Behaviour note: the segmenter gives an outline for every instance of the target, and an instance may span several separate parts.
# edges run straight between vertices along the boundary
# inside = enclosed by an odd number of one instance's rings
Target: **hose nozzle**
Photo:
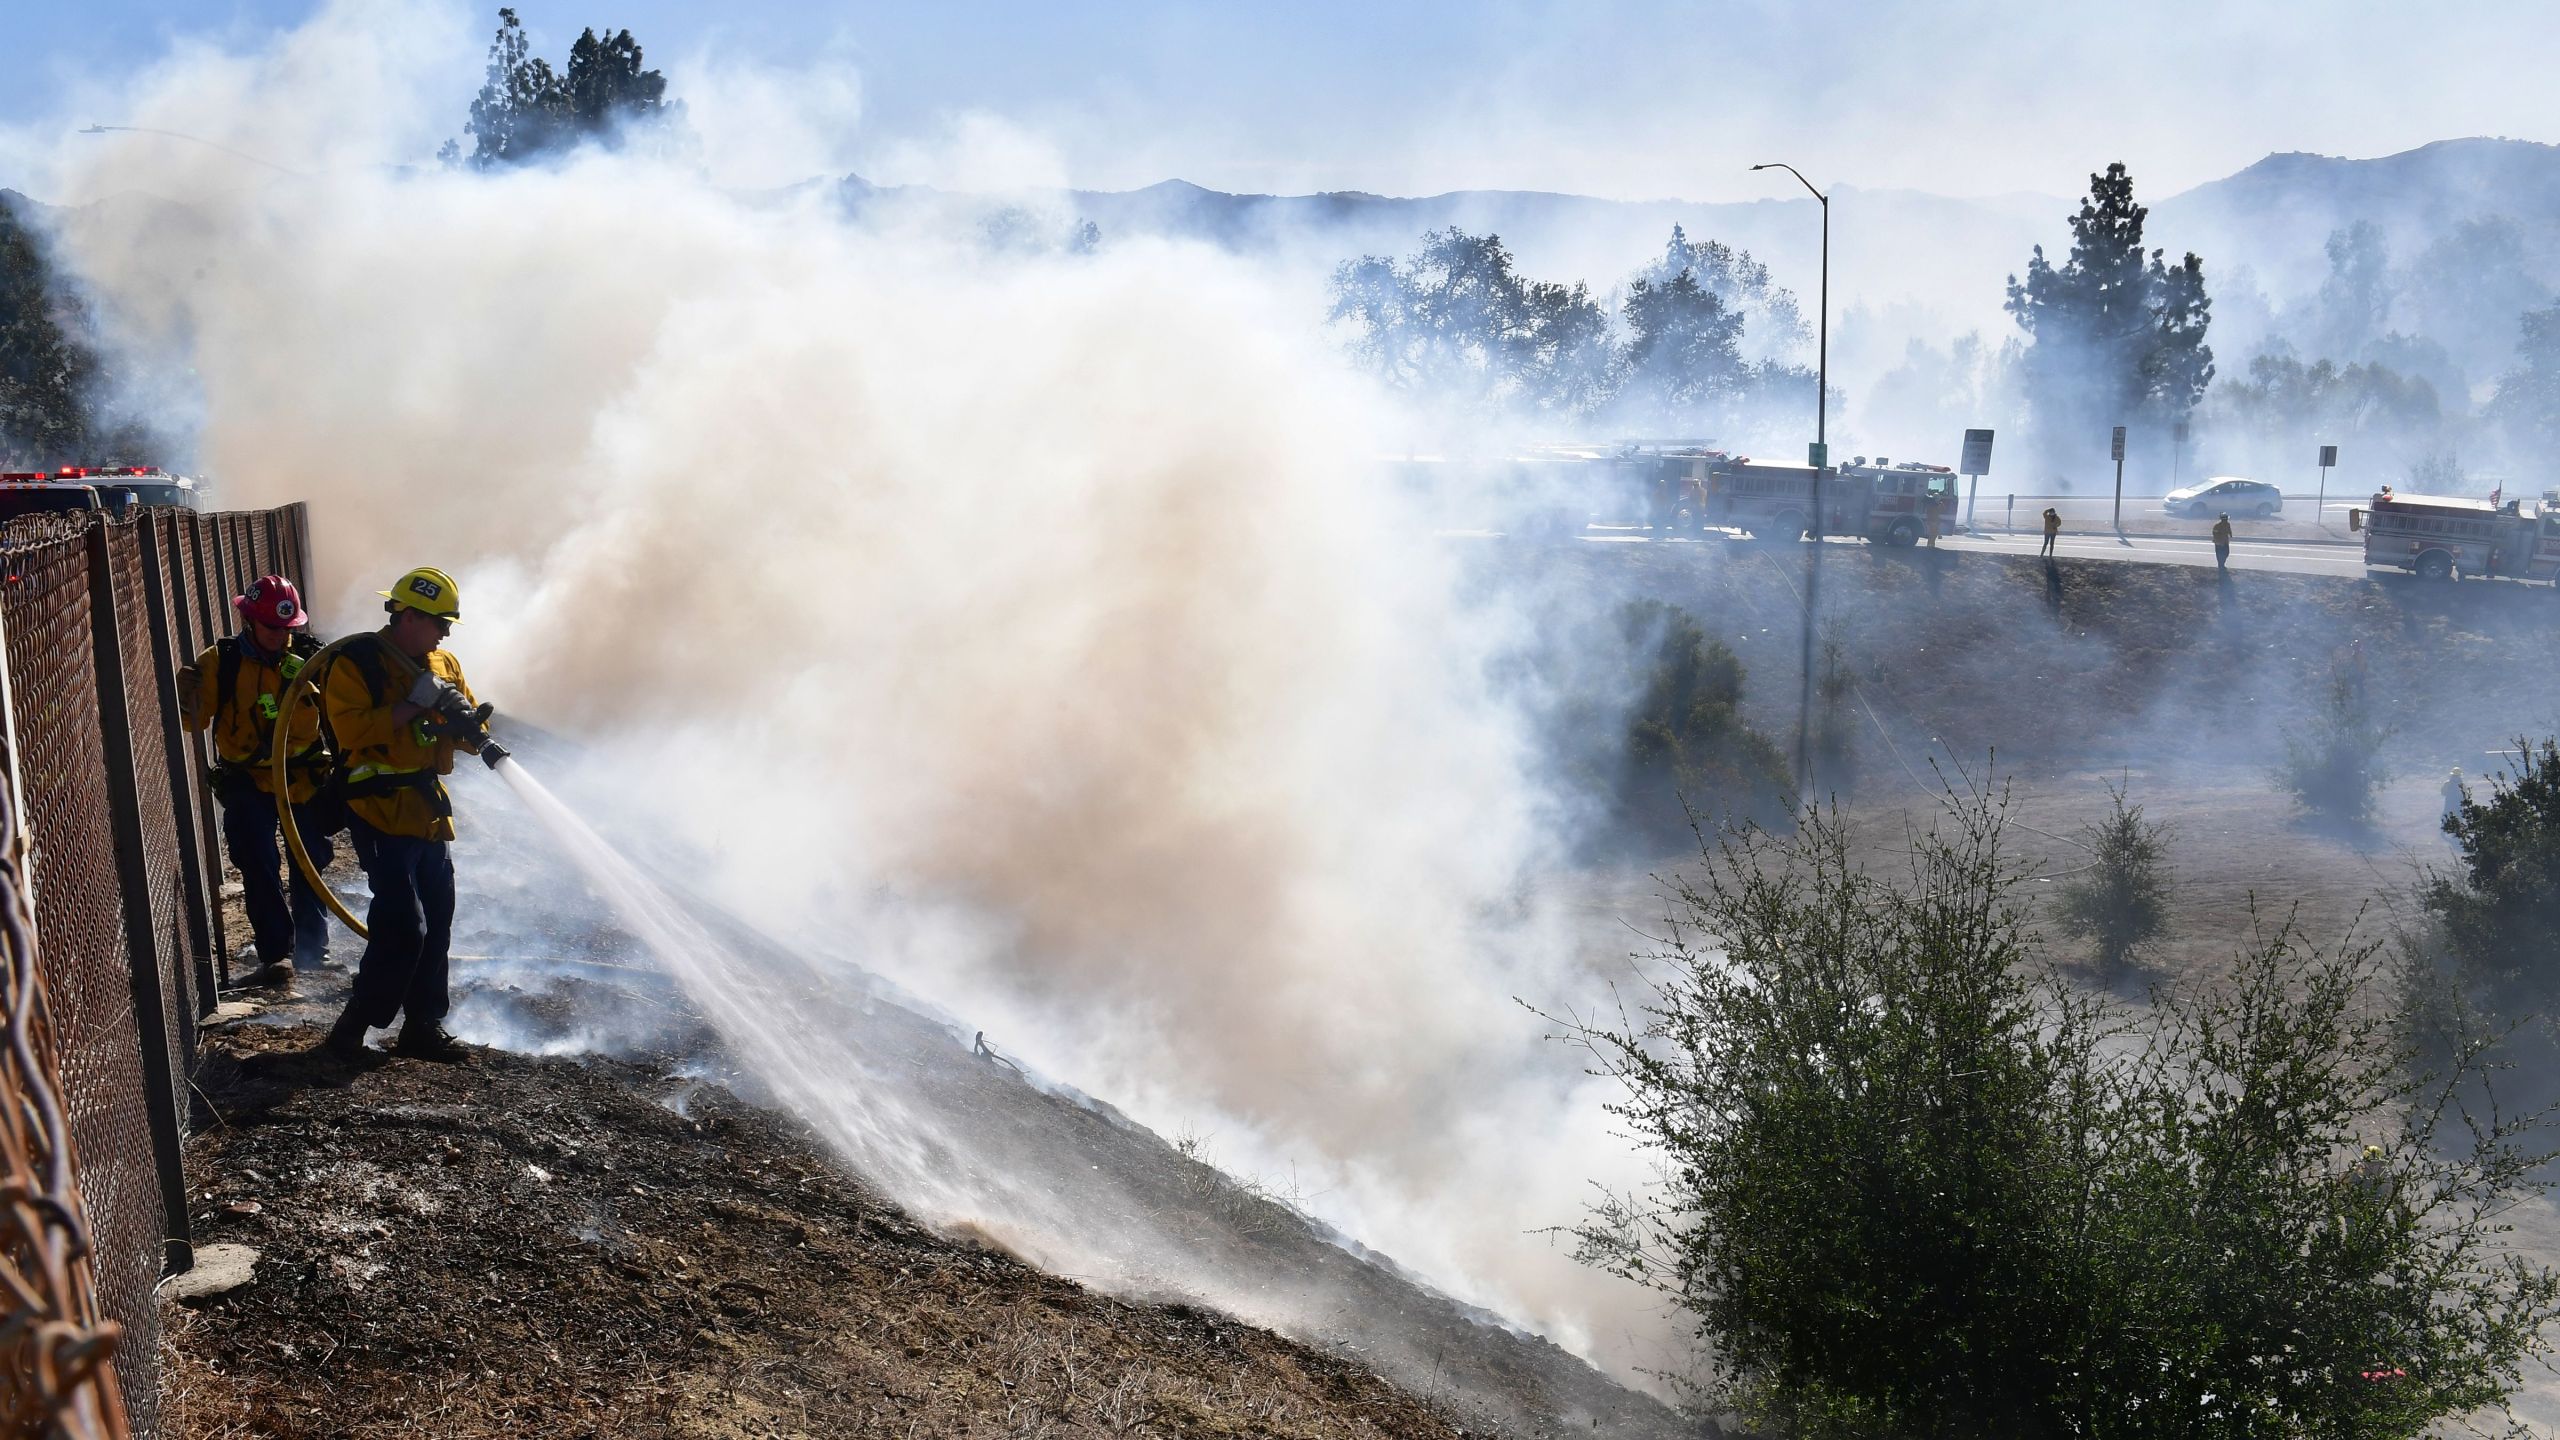
[[[499,742],[493,738],[483,740],[478,753],[485,765],[494,770],[501,761],[511,758],[511,752]]]

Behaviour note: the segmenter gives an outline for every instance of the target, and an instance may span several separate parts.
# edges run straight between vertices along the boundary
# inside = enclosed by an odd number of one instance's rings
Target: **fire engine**
[[[135,505],[200,506],[195,480],[164,472],[156,467],[128,466],[124,467],[74,467],[51,471],[0,472],[0,520],[33,513],[102,509],[120,517]]]
[[[2560,490],[2547,491],[2539,505],[2432,496],[2376,494],[2369,509],[2350,509],[2350,527],[2364,534],[2364,560],[2367,567],[2405,569],[2427,579],[2500,578],[2560,583]]]
[[[1910,463],[1857,464],[1819,472],[1804,466],[1762,464],[1719,456],[1699,463],[1699,477],[1688,495],[1699,527],[1743,531],[1759,539],[1792,540],[1812,531],[1818,493],[1823,534],[1857,536],[1879,543],[1908,547],[1926,534],[1933,519],[1943,528],[1952,525],[1956,512],[1956,476],[1950,468]]]
[[[52,477],[55,483],[88,485],[102,490],[121,489],[133,491],[138,503],[148,506],[176,506],[193,509],[201,507],[197,480],[164,471],[157,466],[121,466],[117,467],[77,467],[54,471]]]

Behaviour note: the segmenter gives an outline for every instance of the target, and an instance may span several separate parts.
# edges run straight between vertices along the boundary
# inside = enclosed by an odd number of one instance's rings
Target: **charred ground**
[[[1467,1433],[1451,1412],[1384,1382],[1351,1355],[1322,1352],[1193,1308],[1132,1306],[912,1224],[774,1114],[632,1064],[483,1054],[462,1066],[391,1062],[353,1069],[307,1055],[317,1030],[245,1025],[211,1039],[201,1090],[220,1120],[194,1141],[198,1240],[248,1242],[264,1256],[251,1285],[171,1316],[172,1435],[594,1436],[1111,1435],[1437,1436]]]
[[[1327,1296],[1322,1332],[1294,1340],[1117,1278],[1111,1291],[1029,1266],[970,1225],[921,1226],[734,1070],[716,1034],[670,982],[593,958],[532,964],[472,959],[458,966],[456,1023],[467,1034],[501,1032],[544,1057],[488,1048],[460,1067],[386,1058],[351,1067],[309,1053],[345,993],[342,973],[306,974],[292,993],[240,994],[256,1012],[206,1029],[190,1160],[196,1243],[245,1242],[263,1255],[253,1283],[190,1308],[169,1306],[165,1354],[173,1436],[857,1436],[1709,1435],[1552,1345],[1463,1306],[1095,1101],[1042,1087],[941,1024],[868,992],[842,1007],[842,1020],[939,1102],[954,1165],[1023,1167],[1106,1226],[1139,1211],[1147,1232],[1271,1291]],[[564,897],[558,948],[592,956],[618,948]],[[332,877],[360,893],[361,879],[342,864]]]

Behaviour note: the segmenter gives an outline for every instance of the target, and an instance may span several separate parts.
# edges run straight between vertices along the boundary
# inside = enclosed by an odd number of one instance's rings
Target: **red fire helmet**
[[[307,626],[308,620],[295,586],[290,580],[278,575],[268,575],[259,578],[231,603],[247,621],[283,629],[300,629]]]

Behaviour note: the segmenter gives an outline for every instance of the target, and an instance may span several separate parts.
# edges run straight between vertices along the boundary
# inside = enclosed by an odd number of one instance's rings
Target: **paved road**
[[[2073,558],[2212,567],[2214,560],[2210,540],[2171,536],[2064,534],[2057,539],[2057,554]],[[2232,569],[2352,576],[2364,575],[2361,545],[2241,540],[2233,544]],[[1950,536],[1941,542],[1946,549],[2034,556],[2040,549],[2041,535],[2008,536],[1991,530],[1978,536]],[[1656,543],[1645,530],[1627,527],[1592,526],[1580,538],[1594,543]],[[1702,540],[1684,537],[1657,543],[1726,545],[1752,543],[1710,536]],[[1862,539],[1835,539],[1830,544],[1865,545]],[[1451,532],[1488,535],[1492,532]]]
[[[2311,542],[2253,541],[2243,539],[2232,545],[2231,567],[2237,569],[2354,576],[2365,574],[2361,546]],[[2162,536],[2065,535],[2057,537],[2056,554],[2076,558],[2092,558],[2211,567],[2215,562],[2210,540]],[[2031,555],[2040,551],[2041,535],[2008,536],[1992,532],[1976,537],[1955,537],[1941,542],[1948,548]]]

